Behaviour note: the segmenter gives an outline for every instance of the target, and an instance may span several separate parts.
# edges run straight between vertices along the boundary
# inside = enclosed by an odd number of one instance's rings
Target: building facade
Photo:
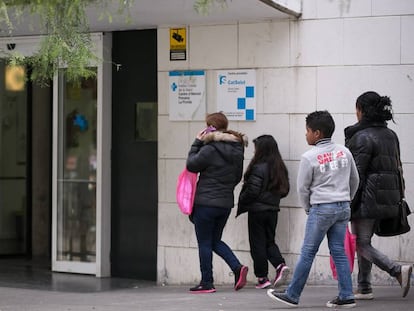
[[[298,19],[294,18],[246,23],[200,26],[188,25],[189,56],[186,62],[169,61],[169,28],[158,28],[158,59],[159,147],[158,268],[157,279],[160,284],[198,283],[199,274],[197,245],[192,224],[179,211],[175,203],[175,180],[185,163],[186,155],[197,132],[205,126],[203,122],[178,122],[169,120],[168,72],[172,70],[205,70],[207,83],[207,112],[217,111],[216,90],[216,71],[226,69],[255,69],[257,74],[257,120],[253,122],[242,121],[230,122],[230,127],[247,134],[251,140],[261,134],[272,134],[278,142],[282,155],[288,166],[292,188],[288,197],[282,200],[276,239],[289,265],[293,267],[300,251],[306,220],[305,212],[300,208],[296,192],[296,175],[301,154],[308,149],[305,139],[305,115],[311,111],[328,109],[333,115],[336,123],[333,141],[344,144],[343,128],[356,122],[355,107],[356,98],[364,91],[374,90],[392,99],[396,122],[388,125],[399,134],[408,202],[413,199],[414,173],[412,150],[414,146],[410,137],[410,128],[414,115],[414,89],[413,85],[414,69],[414,45],[409,35],[414,29],[414,3],[407,1],[385,1],[381,0],[351,1],[308,0],[302,2],[302,16]],[[235,218],[234,210],[224,233],[224,238],[244,263],[252,267],[249,251],[246,216]],[[375,246],[393,259],[403,263],[412,263],[413,252],[409,246],[414,232],[397,237],[372,239]],[[329,253],[325,239],[314,262],[309,282],[316,284],[325,284],[333,281],[329,263]],[[214,274],[216,283],[230,283],[234,280],[229,269],[221,259],[214,257]],[[377,284],[388,284],[396,281],[374,267],[373,282]],[[245,152],[246,165],[252,156],[253,147],[251,143]],[[249,278],[253,283],[254,275],[249,272]],[[236,191],[236,198],[240,188],[240,184]]]
[[[159,284],[193,284],[199,281],[198,249],[192,224],[179,210],[175,201],[176,180],[185,163],[188,151],[195,136],[205,125],[200,116],[190,119],[173,117],[175,103],[171,101],[171,72],[203,72],[205,79],[203,113],[220,110],[217,73],[228,70],[252,70],[255,75],[255,119],[248,121],[230,121],[230,127],[246,134],[250,140],[264,133],[275,136],[290,173],[291,193],[282,200],[276,239],[289,265],[293,267],[299,255],[307,216],[300,207],[296,193],[296,176],[301,154],[308,149],[305,139],[305,117],[309,112],[326,109],[332,113],[336,123],[333,141],[344,143],[343,128],[356,122],[355,100],[363,91],[374,90],[392,99],[396,122],[388,124],[399,134],[408,203],[414,198],[414,158],[411,154],[414,144],[409,137],[414,116],[414,44],[410,36],[414,28],[414,3],[409,0],[308,0],[303,1],[257,1],[257,5],[271,4],[267,10],[279,10],[277,14],[245,17],[238,20],[214,18],[221,14],[213,11],[209,18],[192,19],[177,15],[174,23],[166,16],[154,25],[129,26],[92,27],[97,52],[104,61],[90,66],[97,70],[97,77],[76,87],[66,82],[64,72],[57,76],[47,90],[30,85],[24,91],[2,88],[0,133],[2,150],[14,150],[3,154],[0,161],[1,201],[0,223],[1,255],[20,255],[49,258],[52,271],[154,280]],[[244,263],[252,268],[248,239],[246,214],[236,218],[233,210],[223,237]],[[399,237],[374,239],[375,246],[395,260],[411,264],[414,250],[410,245],[414,232]],[[315,260],[309,282],[315,284],[334,283],[329,264],[329,253],[325,239]],[[2,38],[0,44],[5,49],[13,47],[30,55],[41,38],[35,34],[22,32],[20,37]],[[174,29],[186,30],[185,58],[180,60],[171,58],[171,34]],[[214,256],[215,284],[231,284],[234,279],[225,263]],[[396,281],[375,267],[373,277],[374,284],[388,284]],[[254,153],[251,143],[244,153],[246,166]],[[233,1],[230,10],[246,1]],[[249,273],[248,281],[255,282],[254,273]],[[2,72],[8,70],[5,63],[0,63]],[[142,2],[156,7],[155,1]],[[241,187],[240,183],[235,192],[236,199]]]

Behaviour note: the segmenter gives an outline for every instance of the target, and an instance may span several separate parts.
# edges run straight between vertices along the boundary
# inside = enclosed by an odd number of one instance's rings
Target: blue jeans
[[[218,208],[199,205],[195,205],[193,211],[193,221],[195,226],[195,230],[198,243],[199,251],[200,268],[202,277],[201,284],[213,284],[213,266],[212,268],[213,251],[222,258],[229,266],[233,272],[237,270],[241,265],[241,264],[228,245],[221,240],[223,231],[229,216],[231,212],[231,208]]]
[[[354,297],[352,290],[352,282],[349,262],[344,250],[344,242],[346,227],[350,217],[350,206],[349,202],[335,202],[337,203],[316,204],[311,207],[307,221],[304,240],[300,256],[296,265],[292,280],[286,291],[287,296],[295,302],[299,302],[301,294],[307,281],[314,258],[325,235],[327,236],[329,249],[337,269],[339,294],[339,299],[353,299]]]

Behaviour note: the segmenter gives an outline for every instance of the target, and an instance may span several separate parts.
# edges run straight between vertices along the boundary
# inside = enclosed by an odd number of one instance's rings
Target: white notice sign
[[[217,74],[217,110],[223,112],[229,120],[256,121],[256,71],[252,69],[248,70],[240,70],[218,71]]]
[[[169,119],[175,121],[198,120],[204,120],[206,112],[206,99],[205,72],[202,70],[196,70],[194,71],[173,71],[169,72]]]

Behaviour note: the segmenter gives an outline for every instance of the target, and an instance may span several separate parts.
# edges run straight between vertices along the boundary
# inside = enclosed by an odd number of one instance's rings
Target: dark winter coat
[[[377,219],[393,217],[397,216],[397,208],[400,197],[400,180],[398,172],[399,152],[399,143],[397,135],[391,130],[387,126],[385,122],[376,122],[362,121],[345,129],[345,135],[346,145],[350,150],[354,157],[359,174],[360,182],[358,190],[351,204],[352,213],[350,218],[368,218]]]
[[[189,171],[200,173],[195,195],[194,204],[199,205],[226,208],[233,208],[234,204],[234,188],[241,181],[243,170],[244,148],[247,143],[247,138],[242,141],[236,136],[229,133],[224,133],[219,131],[215,131],[204,136],[202,140],[196,139],[191,146],[188,156],[186,166]]]
[[[273,210],[279,212],[280,194],[274,194],[267,189],[268,188],[270,175],[268,165],[267,163],[258,163],[252,167],[249,175],[245,181],[239,196],[237,216],[245,212],[257,212]]]

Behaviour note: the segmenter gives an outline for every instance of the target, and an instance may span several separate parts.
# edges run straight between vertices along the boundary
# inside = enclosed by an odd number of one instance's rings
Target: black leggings
[[[280,263],[286,263],[280,252],[279,248],[275,242],[275,234],[278,218],[278,211],[265,211],[261,212],[248,212],[248,224],[249,236],[250,250],[254,265],[254,272],[257,277],[268,277],[268,259],[275,269]]]

